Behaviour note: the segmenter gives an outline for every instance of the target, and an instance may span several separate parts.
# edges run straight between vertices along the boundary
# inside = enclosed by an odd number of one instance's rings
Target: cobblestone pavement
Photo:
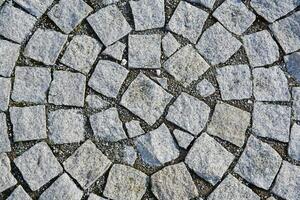
[[[260,200],[300,200],[300,0],[88,0],[0,0],[0,199],[17,200],[101,200],[105,199],[120,200]]]

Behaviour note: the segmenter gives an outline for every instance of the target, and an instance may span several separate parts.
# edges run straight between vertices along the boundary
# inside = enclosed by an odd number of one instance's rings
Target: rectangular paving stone
[[[293,87],[292,90],[292,115],[293,119],[298,120],[300,120],[300,87]]]
[[[53,0],[14,0],[15,4],[16,3],[32,15],[38,18],[42,16],[46,11],[48,8],[53,2]]]
[[[8,108],[10,99],[11,87],[11,79],[9,78],[4,78],[0,77],[0,95],[1,93],[0,98],[0,111],[6,111]]]
[[[13,43],[6,40],[0,40],[0,76],[9,77],[10,77],[12,73],[19,56],[20,49],[20,45],[18,44]]]
[[[0,153],[0,178],[0,192],[2,192],[12,187],[18,183],[17,181],[11,172],[11,166],[10,161],[8,157],[5,153]]]
[[[295,160],[300,161],[300,126],[297,124],[295,122],[291,128],[290,137],[288,148],[288,154],[291,158]]]
[[[10,195],[6,200],[32,200],[32,199],[26,192],[20,184]]]
[[[0,154],[5,152],[9,152],[11,151],[11,147],[9,138],[8,133],[8,129],[6,119],[6,114],[4,113],[0,113]]]
[[[300,82],[300,52],[294,52],[294,53],[284,56],[285,67],[286,67],[288,74],[292,76],[296,81]]]

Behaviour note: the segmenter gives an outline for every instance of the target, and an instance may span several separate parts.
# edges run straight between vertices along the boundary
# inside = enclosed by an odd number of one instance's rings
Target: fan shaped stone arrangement
[[[117,0],[1,0],[0,8],[0,199],[17,200],[78,200],[82,199],[95,200],[105,199],[120,200],[175,200],[202,199],[213,200],[300,199],[300,11],[300,0]]]

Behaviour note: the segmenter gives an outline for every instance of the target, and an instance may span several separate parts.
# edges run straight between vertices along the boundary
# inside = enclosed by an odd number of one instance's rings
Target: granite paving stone
[[[217,0],[186,0],[189,2],[200,4],[210,9],[212,9],[213,8],[216,1]]]
[[[284,56],[285,65],[289,74],[290,75],[298,82],[300,82],[300,52],[296,52],[289,55]]]
[[[6,111],[8,108],[10,100],[11,86],[11,79],[9,78],[4,78],[0,77],[0,107],[0,111]]]
[[[194,139],[194,137],[190,134],[184,131],[182,131],[177,129],[173,131],[173,134],[179,146],[185,149],[189,148],[188,147]]]
[[[101,96],[90,94],[92,95],[88,95],[85,100],[86,100],[87,107],[93,109],[97,110],[101,110],[106,108],[109,107],[109,102],[100,97]]]
[[[145,132],[142,128],[139,121],[137,120],[132,120],[132,121],[125,123],[125,126],[127,130],[128,136],[131,138],[144,134]]]
[[[0,192],[2,192],[12,187],[18,183],[17,179],[15,178],[11,172],[11,166],[9,157],[4,153],[0,153],[0,169],[1,167],[0,174]]]
[[[104,198],[92,193],[91,195],[90,193],[88,200],[106,200],[106,198]]]
[[[113,44],[107,47],[106,48],[102,53],[103,54],[111,57],[119,61],[121,61],[123,57],[124,51],[126,49],[126,45],[123,43],[118,41]]]
[[[181,45],[176,39],[169,31],[162,39],[162,46],[163,52],[166,57],[169,57],[179,49]]]
[[[19,56],[20,50],[20,45],[18,44],[13,43],[6,40],[0,40],[0,76],[9,77],[12,75],[14,68]]]
[[[300,120],[300,87],[293,87],[292,90],[292,115],[293,119],[298,120]]]
[[[8,200],[32,200],[32,199],[26,192],[20,184],[11,194],[7,199]]]
[[[34,16],[38,18],[42,16],[51,5],[53,2],[53,0],[14,0],[14,2],[20,6],[29,13]]]
[[[8,128],[6,120],[6,116],[5,113],[0,113],[0,155],[1,153],[10,152],[11,150],[11,146],[8,133]]]
[[[299,125],[295,123],[291,128],[290,137],[288,148],[288,154],[291,158],[295,160],[300,161],[300,127]]]
[[[137,158],[137,153],[134,147],[132,146],[124,145],[123,149],[122,150],[122,159],[121,157],[122,162],[123,162],[128,165],[133,166]]]
[[[201,95],[203,97],[207,97],[215,93],[216,91],[216,90],[212,83],[207,80],[208,79],[204,79],[202,80],[196,85],[196,89],[199,95]]]
[[[115,4],[121,1],[119,0],[103,0],[102,3],[102,4],[108,6],[106,5]]]

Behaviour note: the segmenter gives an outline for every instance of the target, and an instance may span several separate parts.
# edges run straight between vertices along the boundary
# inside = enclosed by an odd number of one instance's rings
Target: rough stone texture
[[[166,57],[169,57],[179,49],[181,45],[176,39],[169,31],[163,38],[162,41],[162,46],[163,52]]]
[[[126,45],[124,43],[117,41],[117,42],[107,47],[106,48],[102,53],[102,54],[107,55],[117,60],[121,61],[123,57],[124,50],[126,49]]]
[[[97,57],[101,50],[102,46],[97,40],[93,38],[86,35],[76,35],[78,36],[74,36],[72,40],[68,46],[60,62],[68,66],[69,67],[74,69],[85,74],[89,73]]]
[[[51,72],[49,68],[39,67],[16,67],[15,72],[15,76],[13,88],[11,98],[13,101],[20,102],[42,103],[46,103],[47,101],[47,94],[46,94],[50,85],[51,79]]]
[[[288,148],[288,154],[291,158],[295,160],[300,161],[300,127],[299,125],[295,123],[292,127],[291,130],[289,143]]]
[[[289,140],[290,121],[291,115],[291,108],[287,106],[279,105],[269,104],[258,102],[254,104],[253,114],[252,116],[253,120],[252,125],[252,131],[257,135],[261,137],[265,137],[277,140],[283,142],[288,142]]]
[[[119,0],[103,0],[102,3],[104,5],[116,4],[117,3],[121,1]]]
[[[240,41],[238,40],[219,23],[218,22],[211,26],[207,29],[205,31],[202,35],[196,46],[202,56],[210,62],[210,64],[215,65],[226,62],[230,57],[236,53],[242,45]]]
[[[267,30],[262,30],[264,31],[261,31],[244,36],[242,38],[245,50],[249,60],[250,65],[253,67],[263,66],[266,65],[271,64],[278,60],[279,58],[279,49],[276,43],[273,39],[271,35]]]
[[[142,159],[147,165],[152,166],[160,166],[175,159],[179,156],[179,151],[173,138],[166,125],[162,124],[161,126],[154,130],[146,134],[139,137],[135,140],[135,144],[139,153],[140,154]]]
[[[36,191],[37,190],[47,183],[52,179],[58,175],[63,172],[63,169],[53,154],[49,146],[45,142],[41,142],[36,144],[28,150],[21,155],[14,159],[14,162],[20,171],[24,179],[29,186],[32,191]]]
[[[109,106],[109,102],[108,102],[100,97],[101,96],[95,95],[89,95],[86,97],[86,101],[87,107],[92,109],[99,110],[107,108]]]
[[[88,21],[91,26],[105,46],[108,46],[112,44],[120,39],[129,33],[132,29],[124,17],[121,12],[115,5],[111,5],[103,8],[98,11],[87,18]]]
[[[10,99],[11,85],[11,79],[9,78],[4,78],[0,77],[0,95],[1,93],[0,98],[0,111],[6,111],[8,108]]]
[[[137,1],[129,1],[130,5],[133,16],[135,28],[136,31],[140,31],[149,29],[160,28],[164,27],[165,23],[165,15],[164,4],[164,0],[141,0]]]
[[[216,90],[215,87],[206,79],[201,80],[196,86],[196,89],[199,94],[203,97],[207,97],[213,94],[213,92],[214,94]]]
[[[122,140],[127,138],[125,131],[123,129],[122,123],[119,118],[118,110],[114,107],[90,116],[90,122],[93,132],[97,139],[106,141],[115,142]]]
[[[104,198],[92,193],[91,195],[90,193],[88,200],[106,200],[106,198]]]
[[[195,3],[199,3],[204,6],[211,9],[213,8],[216,1],[217,0],[187,0],[187,1]]]
[[[239,174],[242,177],[249,182],[260,188],[267,190],[269,189],[275,177],[279,170],[282,160],[279,154],[269,145],[259,140],[253,136],[250,136],[247,143],[246,147],[234,169],[235,173]]]
[[[146,76],[144,74],[140,73],[136,78],[130,85],[122,97],[120,104],[145,121],[150,125],[153,125],[161,116],[164,112],[165,108],[172,98],[173,96],[167,92],[156,83]]]
[[[208,17],[208,13],[184,1],[180,1],[168,24],[168,29],[173,32],[186,38],[191,42],[194,44],[196,44],[199,37],[202,31],[205,22]]]
[[[47,9],[53,2],[53,0],[14,0],[15,4],[16,3],[32,15],[39,18],[40,17],[45,13]]]
[[[100,60],[97,65],[88,83],[88,85],[96,91],[108,97],[116,98],[118,94],[122,84],[125,80],[129,72],[127,69],[116,63],[110,61],[104,60]]]
[[[143,134],[146,132],[141,128],[140,123],[140,122],[136,120],[132,120],[132,121],[125,123],[125,126],[127,130],[128,134],[129,137],[132,138]]]
[[[0,154],[5,152],[9,152],[11,151],[11,147],[9,138],[8,133],[8,128],[7,126],[6,117],[5,113],[0,113]]]
[[[194,81],[198,80],[200,76],[204,74],[209,68],[210,67],[206,62],[199,54],[193,46],[189,44],[183,47],[170,57],[163,65],[164,69],[169,73],[178,81],[186,87],[192,83]]]
[[[209,117],[210,111],[210,107],[205,103],[190,95],[186,93],[182,93],[176,100],[169,108],[166,118],[169,121],[188,131],[194,135],[198,135],[204,128],[205,127]]]
[[[188,133],[180,130],[178,130],[177,129],[173,131],[173,134],[179,146],[185,149],[189,148],[188,147],[194,139],[194,137]]]
[[[292,113],[293,119],[298,120],[300,120],[300,87],[293,87],[292,90]]]
[[[279,66],[272,66],[274,67],[266,68],[257,68],[253,69],[252,74],[253,72],[253,78],[254,96],[257,101],[289,101],[290,99],[290,95],[288,85],[288,81],[284,73],[280,68]]]
[[[285,65],[287,69],[287,72],[298,82],[300,82],[300,52],[296,52],[289,55],[285,56],[284,57]]]
[[[131,146],[125,145],[122,150],[122,159],[121,157],[122,162],[126,163],[125,164],[133,166],[137,158],[137,153],[133,146]]]
[[[128,166],[117,164],[115,164],[111,169],[109,174],[103,195],[111,199],[134,200],[138,200],[142,199],[148,185],[148,176],[145,174],[135,169]]]
[[[84,101],[86,82],[86,77],[83,75],[79,73],[75,73],[64,71],[54,71],[53,74],[53,80],[51,83],[48,99],[48,102],[57,105],[65,105],[83,107],[84,105]]]
[[[252,80],[251,73],[250,69],[248,65],[235,65],[233,66],[227,66],[220,68],[216,69],[217,73],[216,76],[219,86],[221,94],[222,99],[225,100],[235,100],[248,99],[252,97]]]
[[[188,200],[194,198],[198,196],[198,191],[189,172],[188,171],[184,163],[178,163],[180,164],[171,165],[164,168],[157,172],[151,176],[151,189],[155,196],[160,200]]]
[[[4,40],[0,40],[0,76],[9,77],[11,76],[18,58],[19,57],[20,45]],[[1,19],[1,15],[0,17]]]
[[[193,170],[198,176],[204,179],[213,185],[217,184],[221,179],[227,170],[234,159],[234,155],[229,152],[220,144],[206,133],[202,133],[197,139],[188,153],[185,159],[185,162],[189,168]]]
[[[1,153],[0,156],[0,169],[1,167],[0,174],[0,192],[2,192],[13,186],[17,184],[17,180],[15,178],[12,174],[11,172],[11,168],[10,161],[8,157],[5,153]]]
[[[63,164],[66,171],[79,183],[82,188],[87,189],[110,168],[111,162],[99,149],[97,149],[96,145],[89,140],[88,140],[78,148]]]
[[[9,109],[11,122],[13,126],[13,138],[15,142],[24,141],[36,140],[43,139],[47,138],[46,121],[46,115],[45,106],[43,105],[37,105],[39,106],[19,107],[12,107]]]
[[[32,200],[32,199],[26,192],[20,184],[11,194],[6,200]]]

